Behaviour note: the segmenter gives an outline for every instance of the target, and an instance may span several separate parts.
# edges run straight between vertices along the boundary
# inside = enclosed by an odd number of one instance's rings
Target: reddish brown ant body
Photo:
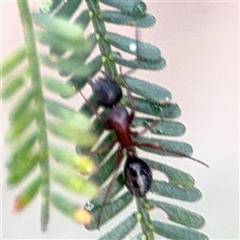
[[[110,149],[114,144],[118,142],[120,146],[119,147],[116,158],[114,175],[107,189],[99,215],[98,220],[98,229],[101,222],[101,215],[113,184],[117,176],[117,171],[123,157],[123,151],[125,148],[127,159],[124,169],[125,183],[130,193],[137,197],[144,197],[148,190],[150,189],[152,181],[152,174],[148,165],[142,160],[136,157],[135,147],[145,147],[158,150],[179,156],[188,158],[207,166],[206,164],[185,154],[170,150],[163,147],[154,145],[149,143],[139,143],[134,140],[139,134],[131,131],[131,124],[135,117],[134,104],[133,98],[127,84],[121,75],[122,79],[125,85],[131,108],[130,115],[125,107],[118,104],[122,96],[122,91],[120,87],[105,74],[105,78],[100,78],[95,82],[89,79],[89,84],[91,85],[95,97],[99,105],[103,106],[109,109],[106,121],[104,121],[97,111],[83,95],[80,90],[81,94],[89,106],[103,124],[106,130],[113,130],[116,135],[116,139],[111,144]],[[152,125],[143,130],[141,134],[153,127],[158,121],[153,121]]]
[[[120,73],[120,77],[125,86],[130,105],[130,114],[127,110],[125,106],[121,106],[119,103],[123,95],[121,87],[106,74],[107,73],[102,72],[104,76],[99,78],[95,81],[89,78],[88,82],[92,89],[94,97],[99,105],[109,109],[106,121],[102,119],[101,115],[97,111],[92,105],[84,96],[81,91],[79,91],[96,116],[102,123],[105,129],[115,131],[116,139],[110,144],[109,149],[116,143],[118,142],[119,146],[116,158],[113,177],[108,187],[98,216],[97,223],[99,229],[101,222],[101,215],[107,199],[110,193],[113,184],[117,176],[117,171],[123,157],[123,152],[125,149],[127,158],[124,168],[124,172],[125,184],[131,194],[137,197],[144,197],[151,187],[152,181],[152,173],[150,168],[144,161],[137,157],[135,147],[153,149],[183,157],[189,158],[206,166],[206,164],[185,154],[175,151],[173,151],[161,146],[148,143],[139,143],[134,139],[152,128],[161,120],[154,120],[151,125],[147,127],[140,133],[131,131],[131,125],[135,115],[133,98],[123,75]],[[137,63],[140,59],[138,44],[138,31],[136,27],[136,51]],[[126,75],[135,71],[137,67],[128,71]]]

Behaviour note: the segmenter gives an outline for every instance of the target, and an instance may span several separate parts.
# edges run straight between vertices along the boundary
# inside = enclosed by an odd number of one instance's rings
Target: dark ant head
[[[89,83],[92,88],[93,93],[95,98],[99,105],[103,106],[107,108],[111,108],[111,107],[119,102],[122,97],[122,91],[120,87],[118,86],[116,82],[111,79],[110,78],[107,74],[104,73],[104,77],[100,77],[95,81],[89,80]]]
[[[125,183],[126,187],[127,187],[130,193],[137,197],[144,197],[147,192],[150,188],[152,183],[152,173],[150,168],[144,161],[140,159],[135,156],[128,156],[127,159],[124,169]]]

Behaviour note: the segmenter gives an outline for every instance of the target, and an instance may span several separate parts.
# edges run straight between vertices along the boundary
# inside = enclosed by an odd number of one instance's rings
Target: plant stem
[[[46,125],[45,112],[44,100],[41,81],[40,71],[38,58],[37,53],[36,45],[36,41],[34,33],[32,20],[28,4],[28,1],[19,0],[17,1],[24,33],[25,42],[27,49],[28,59],[31,76],[31,85],[35,102],[36,120],[36,128],[38,132],[38,141],[40,152],[40,166],[42,179],[41,190],[41,227],[42,231],[46,230],[49,217],[49,169],[48,142],[46,129],[47,129]]]
[[[104,21],[102,20],[103,18],[101,14],[101,10],[99,6],[98,1],[92,0],[86,0],[87,5],[90,13],[91,19],[94,29],[98,43],[98,44],[102,58],[106,74],[112,78],[113,78],[117,76],[117,72],[115,62],[113,62],[111,56],[112,56],[112,52],[110,43],[108,41],[107,34]]]
[[[108,76],[112,77],[113,78],[118,75],[117,74],[116,66],[115,62],[111,60],[111,58],[112,52],[110,43],[108,41],[106,29],[104,21],[102,20],[103,18],[101,14],[101,10],[99,6],[98,1],[88,0],[86,0],[87,5],[89,9],[92,22],[96,36],[98,41],[98,45],[100,50],[101,55],[105,58],[105,61],[103,61],[105,70]],[[141,215],[141,220],[140,220],[142,231],[144,235],[146,240],[153,240],[154,238],[154,234],[152,228],[151,229],[152,224],[150,219],[149,210],[146,206],[147,204],[147,200],[145,197],[144,199],[136,198],[137,207],[139,212]]]
[[[149,213],[149,209],[150,209],[148,201],[146,197],[142,198],[134,198],[136,199],[137,207],[138,211],[141,215],[140,221],[142,232],[144,236],[142,239],[150,240],[154,240],[154,237],[153,228]]]

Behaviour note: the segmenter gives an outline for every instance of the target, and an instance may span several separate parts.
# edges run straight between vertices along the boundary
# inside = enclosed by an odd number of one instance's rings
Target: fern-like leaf
[[[46,229],[49,217],[49,208],[51,191],[49,183],[55,180],[64,187],[75,192],[89,196],[93,196],[98,192],[95,184],[76,174],[76,170],[85,175],[95,170],[95,165],[92,159],[89,157],[78,155],[74,152],[57,145],[53,143],[53,136],[86,147],[90,147],[97,139],[90,130],[89,119],[85,116],[72,108],[48,98],[45,93],[47,89],[53,92],[55,96],[70,97],[75,94],[75,89],[67,81],[63,82],[62,79],[50,76],[41,76],[41,67],[48,62],[48,67],[52,67],[70,73],[74,70],[71,66],[78,66],[79,62],[68,58],[58,59],[51,55],[38,52],[36,45],[40,42],[49,46],[56,45],[59,51],[70,52],[81,54],[86,52],[91,46],[84,37],[82,28],[62,19],[53,18],[39,14],[30,14],[27,1],[18,1],[18,5],[20,13],[25,39],[25,44],[15,52],[2,63],[3,83],[3,90],[2,95],[3,99],[13,99],[13,107],[10,113],[10,126],[6,135],[6,139],[11,145],[11,150],[7,162],[7,183],[12,186],[17,186],[25,180],[25,188],[19,193],[14,202],[14,209],[19,212],[26,207],[38,193],[41,193],[42,204],[41,205],[41,224],[42,230]],[[76,73],[80,76],[88,75],[88,68],[84,67]],[[50,169],[50,160],[58,161],[59,167]],[[62,176],[63,166],[69,166],[69,172]],[[36,24],[40,26],[42,30],[35,30]]]
[[[80,90],[86,83],[88,78],[93,78],[102,66],[106,73],[121,86],[125,87],[117,72],[117,64],[132,69],[161,70],[167,65],[158,48],[148,43],[138,41],[139,50],[132,48],[136,43],[136,39],[132,39],[127,36],[107,31],[105,23],[143,28],[151,27],[155,22],[154,16],[148,14],[145,3],[139,0],[130,1],[126,0],[118,1],[101,0],[97,1],[86,0],[87,8],[82,10],[76,17],[76,22],[83,25],[85,29],[91,21],[95,32],[91,36],[95,45],[98,45],[101,56],[99,64],[87,77],[78,77],[74,75],[71,80]],[[128,76],[123,76],[130,90],[135,93],[134,99],[135,111],[149,115],[146,117],[136,117],[133,122],[133,127],[150,125],[154,118],[163,119],[151,129],[151,133],[163,136],[179,136],[185,132],[185,127],[182,123],[172,120],[182,114],[178,104],[171,103],[171,93],[165,88]],[[192,228],[200,228],[204,222],[202,217],[180,207],[143,198],[144,199],[136,199],[138,213],[133,213],[125,220],[100,239],[107,239],[112,238],[121,239],[128,235],[139,220],[141,227],[141,235],[148,239],[154,239],[154,233],[174,239],[177,235],[168,231],[176,231],[180,229],[180,236],[187,239],[193,236],[199,237],[206,236],[195,231],[176,227],[172,225],[165,225],[159,222],[152,222],[149,212],[151,208],[160,208],[169,215],[168,220]],[[149,165],[165,174],[169,181],[160,181],[154,180],[151,190],[155,194],[184,201],[195,201],[201,198],[201,192],[196,188],[193,178],[188,174],[169,166],[152,160],[145,159]],[[91,180],[102,187],[114,171],[116,150],[110,154],[107,148],[115,137],[114,133],[104,134],[104,129],[100,120],[95,118],[92,127],[101,140],[98,147],[102,151],[92,156],[96,163],[100,165],[98,171],[91,176]],[[137,137],[137,143],[147,143],[143,150],[153,152],[159,155],[180,156],[173,153],[177,152],[185,156],[190,156],[192,152],[192,147],[184,142],[155,138]],[[133,199],[128,192],[118,195],[124,184],[123,177],[121,173],[113,186],[102,214],[102,224],[106,222],[115,216],[130,203]],[[99,197],[88,202],[85,207],[92,215],[91,223],[85,225],[87,229],[96,229],[98,225],[97,220],[100,213],[107,187],[103,187]],[[60,14],[69,20],[73,17],[69,13],[76,3],[67,2],[66,6],[56,7],[53,0],[53,4],[47,13]],[[85,103],[81,108],[88,116],[95,116]],[[127,96],[123,96],[121,103],[128,107],[132,107]],[[122,57],[122,52],[135,56],[137,60],[129,60]],[[161,146],[164,150],[150,149],[147,144],[153,144]],[[85,66],[93,65],[93,60],[87,63],[90,52],[83,59]],[[94,108],[98,107],[92,95],[89,99]],[[80,153],[87,149],[77,145],[76,151]],[[105,11],[102,3],[114,9]],[[105,117],[105,111],[100,114]],[[166,152],[164,148],[171,150]]]
[[[43,3],[41,10],[44,14],[34,14],[34,21],[45,30],[36,33],[40,42],[49,46],[51,55],[41,54],[39,59],[47,66],[56,69],[61,77],[67,79],[64,84],[57,79],[47,76],[42,78],[44,85],[50,90],[64,97],[71,97],[74,93],[72,85],[80,90],[86,85],[88,78],[93,78],[103,68],[111,78],[124,88],[122,77],[118,72],[118,65],[126,67],[131,70],[140,69],[159,71],[166,67],[166,62],[157,46],[137,40],[139,51],[136,50],[136,40],[120,34],[108,31],[105,23],[143,28],[153,27],[156,18],[148,13],[146,4],[140,0],[124,0],[120,1],[104,0],[85,0],[87,8],[79,11],[82,0],[72,1],[53,0]],[[106,133],[101,121],[97,118],[87,104],[83,104],[80,109],[89,117],[93,117],[92,127],[99,141],[97,148],[103,151],[91,155],[90,165],[93,169],[93,161],[98,167],[98,171],[91,174],[88,181],[97,185],[101,193],[87,202],[84,208],[77,206],[69,199],[58,193],[47,194],[51,201],[62,213],[78,221],[82,221],[87,229],[92,230],[98,228],[98,216],[102,213],[102,224],[110,220],[131,203],[134,198],[137,209],[100,239],[124,239],[139,222],[141,227],[140,233],[136,235],[136,239],[154,239],[155,234],[172,239],[208,239],[205,235],[195,230],[201,228],[205,220],[198,214],[173,204],[151,199],[147,196],[143,198],[135,198],[124,188],[124,178],[121,172],[114,183],[104,208],[101,212],[105,194],[107,190],[106,183],[114,171],[116,154],[114,150],[109,154],[109,149],[107,148],[115,137],[114,132]],[[171,102],[171,93],[167,89],[150,83],[146,80],[136,79],[125,74],[124,77],[131,92],[135,93],[134,101],[136,116],[131,127],[148,126],[155,119],[162,120],[151,129],[152,134],[163,136],[179,136],[185,132],[185,126],[181,123],[173,120],[181,114],[179,106]],[[194,202],[200,199],[202,194],[195,186],[195,182],[192,176],[175,168],[150,159],[144,159],[149,166],[166,175],[167,181],[159,181],[154,179],[151,189],[151,193],[158,196],[190,202]],[[85,125],[85,118],[77,117],[74,112],[65,106],[48,99],[42,99],[46,111],[59,121],[59,128],[54,121],[49,121],[45,128],[45,133],[48,131],[76,144],[76,150],[78,154],[91,151],[91,147],[87,139],[80,140],[70,132],[78,131],[82,120]],[[186,156],[190,158],[192,147],[184,142],[153,137],[137,137],[136,141],[137,147],[144,142],[143,150],[162,156]],[[53,179],[68,189],[76,192],[81,191],[82,179],[76,180],[76,175],[67,172],[61,175],[57,169],[52,169],[51,174]],[[78,165],[77,158],[67,151],[60,151],[49,146],[43,153],[50,154],[64,165],[74,167]],[[26,111],[22,125],[20,129],[16,127],[9,134],[9,139],[13,139],[22,134],[21,132],[36,119],[31,117],[34,113],[31,108]],[[26,143],[14,151],[13,156],[20,151],[29,152],[39,136],[33,133],[25,139]],[[166,222],[155,221],[151,216],[150,211],[155,208],[160,209],[166,213]],[[23,48],[18,51],[12,63],[7,65],[6,72],[20,62],[19,55],[27,56]],[[22,172],[27,172],[34,167],[37,152],[30,157],[29,164]],[[46,179],[39,182],[37,178],[31,188],[35,194],[40,184],[46,185]],[[83,34],[91,22],[94,31],[87,37],[87,41],[83,38]],[[131,106],[127,96],[123,96],[121,103],[127,107]],[[31,105],[30,98],[20,104],[19,109]],[[89,101],[97,110],[98,106],[93,96],[89,96]],[[162,146],[162,150],[149,148],[149,143]],[[11,85],[5,96],[9,96],[16,91]],[[92,56],[92,53],[96,46],[99,50],[99,55]],[[124,57],[127,54],[131,54],[137,60],[130,60]],[[18,81],[19,89],[24,83],[22,76]],[[74,26],[68,25],[67,21],[76,22]],[[105,110],[100,114],[103,118],[107,115]],[[9,170],[14,164],[12,159],[9,163]],[[112,10],[105,10],[104,5],[110,6]],[[66,21],[54,19],[56,17],[63,17]],[[71,179],[78,183],[77,187],[71,183]],[[19,114],[13,111],[13,117]],[[51,172],[47,169],[48,178]],[[81,134],[86,134],[86,128]],[[80,30],[76,25],[82,26]],[[141,112],[141,118],[137,114]],[[20,158],[18,164],[22,163]]]

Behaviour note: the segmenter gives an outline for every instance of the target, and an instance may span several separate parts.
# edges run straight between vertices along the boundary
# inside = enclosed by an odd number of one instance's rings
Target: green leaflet
[[[90,123],[86,117],[78,112],[77,112],[72,109],[57,102],[52,101],[47,99],[46,103],[47,111],[60,120],[61,121],[55,122],[49,122],[48,125],[49,130],[55,135],[81,145],[82,146],[88,147],[92,146],[95,142],[96,138],[93,134],[89,133],[90,127]]]
[[[90,118],[94,116],[95,116],[92,110],[87,103],[87,102],[84,102],[81,106],[79,110],[79,112],[81,112]],[[88,99],[87,97],[88,102],[90,103],[94,109],[98,110],[98,106],[97,103],[94,98],[92,94]],[[95,127],[95,123],[96,121],[96,127],[101,126],[103,128],[102,122],[100,125],[99,121],[101,120],[97,119],[94,121],[94,124],[92,124],[92,129],[94,125]],[[102,129],[99,133],[99,136],[102,132]]]
[[[128,76],[124,76],[124,80],[125,80],[130,90],[135,93],[146,98],[146,99],[157,102],[169,102],[172,98],[172,96],[170,92],[166,89],[155,84],[142,80],[135,78],[130,77]]]
[[[194,187],[188,189],[184,189],[176,187],[166,182],[162,181],[154,180],[152,184],[151,191],[161,196],[163,196],[189,202],[194,202],[201,199],[202,195],[202,194],[199,190]]]
[[[76,170],[83,175],[91,173],[96,169],[95,165],[90,157],[91,156],[78,155],[74,152],[62,147],[52,146],[50,146],[50,153],[57,162],[65,165],[66,166],[70,167],[74,170]]]
[[[154,200],[149,200],[149,203],[152,208],[156,208],[156,207],[161,209],[167,214],[167,218],[171,221],[184,225],[188,227],[195,228],[200,228],[204,225],[205,221],[204,221],[203,217],[196,213],[190,211],[178,206],[171,204]]]
[[[192,176],[189,174],[182,171],[169,166],[165,164],[161,163],[157,161],[153,161],[146,159],[142,159],[152,168],[158,170],[164,173],[168,178],[170,184],[176,187],[180,187],[181,188],[186,189],[194,187],[195,183],[195,182]]]
[[[76,61],[80,63],[78,64],[83,64],[87,59],[88,58],[95,47],[97,42],[95,36],[92,34],[88,36],[86,40],[87,40],[89,46],[91,46],[91,48],[87,48],[83,51],[80,53],[74,52],[66,59],[69,59],[71,61]],[[88,68],[90,68],[94,67],[95,69],[95,66],[92,66]],[[96,62],[95,62],[94,65],[98,63]],[[90,64],[92,63],[87,63]],[[96,59],[95,61],[97,61]],[[93,61],[94,63],[94,60]]]
[[[178,105],[177,104],[169,103],[161,103],[155,102],[140,98],[136,97],[133,97],[134,103],[134,107],[135,111],[144,113],[146,114],[164,118],[175,118],[181,115],[181,111]],[[123,96],[123,97],[121,100],[121,102],[125,105],[129,107],[131,107],[129,100],[127,96]]]
[[[110,231],[103,236],[97,239],[101,240],[118,239],[122,239],[133,230],[137,223],[137,218],[135,213],[132,214],[124,220],[118,225]]]
[[[50,174],[51,174],[51,178],[57,182],[59,184],[65,188],[74,192],[77,193],[85,195],[91,197],[95,196],[97,193],[97,189],[96,185],[88,181],[87,179],[80,176],[75,172],[68,170],[68,172],[65,168],[64,172],[62,169],[51,169]]]
[[[96,137],[92,134],[87,131],[82,129],[81,126],[78,126],[78,127],[71,124],[71,122],[63,122],[65,121],[58,122],[54,121],[56,122],[48,122],[47,125],[49,131],[57,137],[59,137],[67,141],[69,141],[73,143],[78,144],[84,147],[88,147],[92,146],[95,142],[96,141]]]
[[[51,192],[50,199],[51,203],[61,212],[79,224],[88,224],[92,217],[91,218],[91,213],[79,206],[78,203],[74,202],[71,200],[67,198],[62,194],[54,192],[52,194]]]
[[[10,155],[7,162],[7,167],[10,171],[18,168],[15,166],[15,162],[19,162],[20,159],[21,164],[24,164],[25,160],[26,162],[25,158],[36,142],[37,138],[37,133],[34,131],[35,132],[31,132],[27,137],[21,139],[21,142],[17,144],[17,145],[13,150]]]
[[[55,93],[60,95],[65,98],[68,98],[74,96],[76,92],[74,88],[71,84],[63,82],[60,81],[60,80],[52,78],[53,77],[49,77],[45,76],[47,77],[43,77],[43,82],[46,88],[47,88],[51,91],[55,92]]]
[[[26,207],[36,195],[37,194],[40,187],[42,183],[42,179],[40,175],[38,175],[35,179],[31,180],[31,181],[21,192],[17,197],[14,202],[14,210],[19,211]]]
[[[147,14],[142,17],[138,18],[140,17],[129,16],[117,11],[109,11],[105,10],[107,11],[102,11],[102,14],[104,21],[115,24],[120,25],[125,25],[130,26],[143,28],[147,28],[153,26],[155,23],[155,18],[153,15]]]
[[[101,0],[99,1],[107,5],[118,9],[125,14],[136,17],[140,17],[145,15],[146,13],[146,4],[139,0],[130,1],[128,0],[117,1],[107,0]]]
[[[22,73],[17,73],[17,76],[12,77],[3,82],[3,86],[2,97],[3,99],[7,99],[13,96],[16,92],[22,88],[29,79],[29,73],[26,69],[25,72],[23,69]]]
[[[95,133],[95,135],[99,138],[103,132],[104,130],[104,128],[102,122],[97,118],[95,118],[92,123],[91,130],[91,131]],[[90,118],[94,115],[92,111],[89,107],[87,103],[84,103],[79,110],[81,112]],[[105,152],[103,153],[99,154],[92,154],[92,156],[96,163],[102,162],[100,161],[106,156]],[[90,150],[90,148],[86,148],[82,146],[78,145],[76,147],[76,152],[80,154],[88,153]],[[96,102],[93,97],[92,95],[88,100],[97,111],[98,107]]]
[[[153,70],[162,70],[165,66],[166,68],[166,61],[163,57],[159,58],[159,60],[155,61],[151,61],[151,59],[150,58],[145,60],[146,59],[132,60],[127,60],[123,58],[118,54],[120,53],[114,53],[113,56],[113,58],[116,63],[126,67],[136,69],[136,68],[140,69]],[[151,57],[150,55],[149,57]]]
[[[137,144],[138,142],[138,147],[139,147],[144,150],[162,155],[180,157],[185,157],[180,154],[184,154],[188,156],[191,155],[192,151],[193,151],[192,147],[188,143],[176,141],[161,139],[155,138],[137,137],[136,140]],[[146,144],[144,143],[149,144],[156,146],[156,148],[151,148],[151,146],[146,146],[142,144]]]
[[[97,163],[101,163],[101,159],[104,159],[108,153],[112,150],[112,148],[116,146],[116,143],[113,146],[113,142],[116,142],[116,137],[115,133],[113,131],[108,133],[102,138],[101,144],[100,142],[97,149],[98,153],[97,152],[95,160]]]
[[[1,67],[2,71],[1,73],[2,77],[4,77],[11,71],[18,66],[21,62],[25,60],[27,56],[27,50],[26,46],[22,46],[5,59],[4,60]]]
[[[89,11],[88,10],[84,10],[75,21],[75,23],[81,25],[83,29],[87,29],[86,28],[88,25],[90,21]]]
[[[79,5],[81,4],[82,0],[67,1],[57,0],[51,0],[49,4],[49,1],[43,1],[41,5],[41,11],[44,13],[49,13],[56,12],[55,15],[56,16],[61,17],[67,19],[69,19],[73,14]]]
[[[39,162],[40,159],[39,154],[38,152],[37,154],[28,156],[17,156],[14,162],[14,164],[8,172],[7,179],[7,183],[12,186],[17,184],[22,180],[27,177],[30,172],[34,169]]]
[[[83,72],[79,71],[80,75],[79,74],[75,74],[71,77],[70,81],[77,89],[81,89],[86,83],[88,78],[90,78],[96,74],[100,69],[102,66],[102,61],[101,56],[96,56],[91,62],[84,66],[83,67],[83,68],[88,70],[86,75],[81,73]]]
[[[110,145],[113,140],[115,140],[115,136],[114,134],[110,134],[110,135],[105,136],[98,147],[99,151],[92,155],[92,157],[96,163],[100,163],[105,157],[109,152]],[[97,118],[96,117],[92,123],[91,131],[99,138],[103,132],[104,130],[104,128],[102,122]],[[82,154],[87,153],[91,150],[89,149],[84,148],[81,146],[76,146],[76,149],[77,153]]]
[[[60,37],[61,38],[71,41],[77,41],[82,40],[84,39],[83,34],[83,29],[78,25],[70,23],[63,19],[55,17],[54,18],[47,15],[38,13],[34,13],[33,16],[34,22],[39,25],[43,28],[49,33]]]
[[[144,150],[162,155],[181,157],[187,158],[191,160],[201,164],[209,168],[209,166],[204,162],[190,156],[193,150],[192,149],[191,145],[188,144],[184,142],[170,141],[167,140],[150,138],[139,137],[137,138],[136,139],[136,146]]]
[[[72,202],[72,201],[68,199],[64,196],[63,195],[58,193],[52,192],[50,196],[51,203],[59,210],[64,214],[72,218],[74,215],[75,209],[76,211],[77,204]]]
[[[139,233],[137,234],[133,237],[130,238],[130,240],[142,240],[143,236],[143,235]]]
[[[30,91],[26,91],[24,96],[18,101],[17,102],[14,107],[11,111],[9,115],[9,119],[13,122],[21,117],[22,113],[23,113],[29,109],[31,105],[31,104],[35,103],[33,101],[34,94],[32,90],[28,90]]]
[[[171,239],[180,240],[178,239],[193,240],[207,240],[208,238],[207,236],[202,233],[196,231],[188,228],[185,228],[169,224],[164,223],[162,222],[154,221],[152,222],[154,229],[154,233],[155,231],[158,235]]]
[[[109,154],[109,153],[112,149],[112,144],[115,139],[116,141],[116,137],[114,132],[111,132],[102,138],[102,140],[99,144],[96,150],[93,150],[96,152],[93,154],[91,154],[92,159],[93,159],[96,164],[101,164],[101,162],[105,159],[105,161],[108,160],[104,158]],[[90,149],[87,149],[81,146],[76,146],[76,149],[77,153],[82,154],[88,154],[90,151]],[[94,130],[94,128],[92,128],[92,130],[96,135],[96,133]],[[101,124],[100,121],[99,123]],[[101,128],[102,130],[102,125]],[[99,135],[98,137],[100,137]]]
[[[10,142],[12,142],[18,138],[34,121],[35,119],[35,111],[31,109],[28,109],[24,112],[22,112],[18,119],[17,119],[13,122],[12,122],[11,126],[8,130],[6,136],[6,140]]]
[[[83,131],[90,129],[90,123],[87,117],[84,115],[67,106],[57,102],[50,100],[46,100],[46,105],[48,112],[57,118],[65,121],[73,126],[77,127]]]
[[[135,117],[133,123],[131,124],[135,127],[140,126],[146,127],[151,126],[151,127],[149,130],[151,133],[159,135],[174,136],[178,136],[182,135],[185,131],[186,130],[185,126],[181,123],[176,121],[168,121],[159,119],[159,121],[156,125],[155,123],[156,119],[150,118],[143,118]],[[154,123],[154,126],[151,125]]]
[[[56,59],[52,59],[47,55],[40,55],[40,59],[42,63],[48,67],[54,68],[62,72],[64,72],[64,75],[67,76],[71,74],[73,74],[77,76],[78,77],[88,77],[90,74],[90,70],[87,66],[83,66],[82,64],[77,61],[70,59],[62,58]]]
[[[110,32],[106,32],[109,39],[111,45],[125,52],[132,54],[136,56],[137,53],[136,50],[138,48],[139,59],[144,59],[144,61],[149,61],[153,62],[160,61],[161,59],[161,53],[159,49],[153,45],[148,43],[146,43],[139,41],[137,42],[138,46],[136,46],[136,39],[132,39],[128,37],[118,34]],[[130,48],[133,47],[133,50]]]
[[[97,134],[99,136],[103,133],[104,129],[104,126],[102,122],[96,117],[93,122],[91,128],[93,132],[94,130],[95,134]],[[104,111],[100,113],[100,117],[101,116],[103,120],[106,119],[107,111]],[[103,144],[100,145],[104,146]]]
[[[114,198],[120,191],[125,185],[124,186],[125,181],[123,175],[124,174],[119,174],[119,175],[116,179],[116,180],[113,184],[113,186],[109,194],[108,201],[110,201],[110,199],[114,199]],[[97,197],[91,200],[90,201],[93,206],[99,206],[103,204],[104,199],[108,189],[108,185],[107,185],[102,188]]]
[[[66,19],[69,19],[73,14],[81,3],[83,1],[81,0],[76,0],[72,1],[64,1],[64,2],[63,6],[60,9],[56,14],[55,16],[62,17]]]
[[[40,9],[42,13],[50,13],[56,9],[56,8],[60,6],[61,2],[64,2],[61,0],[50,0],[46,1],[42,1],[41,4]]]
[[[120,196],[120,197],[113,201],[109,202],[105,205],[104,210],[102,213],[101,220],[101,225],[102,225],[110,219],[112,218],[125,208],[131,202],[133,197],[132,196],[129,192],[126,192],[126,193]],[[95,206],[95,207],[91,209],[91,211],[93,215],[93,220],[90,225],[86,226],[87,229],[92,230],[96,229],[97,227],[97,223],[99,211],[101,211],[101,206]],[[85,208],[88,209],[88,206],[85,205]]]
[[[47,45],[50,47],[54,48],[54,50],[60,52],[64,53],[66,51],[71,51],[78,54],[81,54],[85,52],[89,49],[92,49],[90,42],[86,42],[86,40],[82,38],[76,39],[67,39],[66,37],[58,36],[58,35],[47,32],[37,32],[36,35],[40,43]]]
[[[116,153],[117,155],[116,151],[115,151],[96,172],[90,178],[91,181],[95,183],[99,186],[101,186],[111,175],[115,167]],[[97,155],[97,159],[99,160],[100,159]]]

